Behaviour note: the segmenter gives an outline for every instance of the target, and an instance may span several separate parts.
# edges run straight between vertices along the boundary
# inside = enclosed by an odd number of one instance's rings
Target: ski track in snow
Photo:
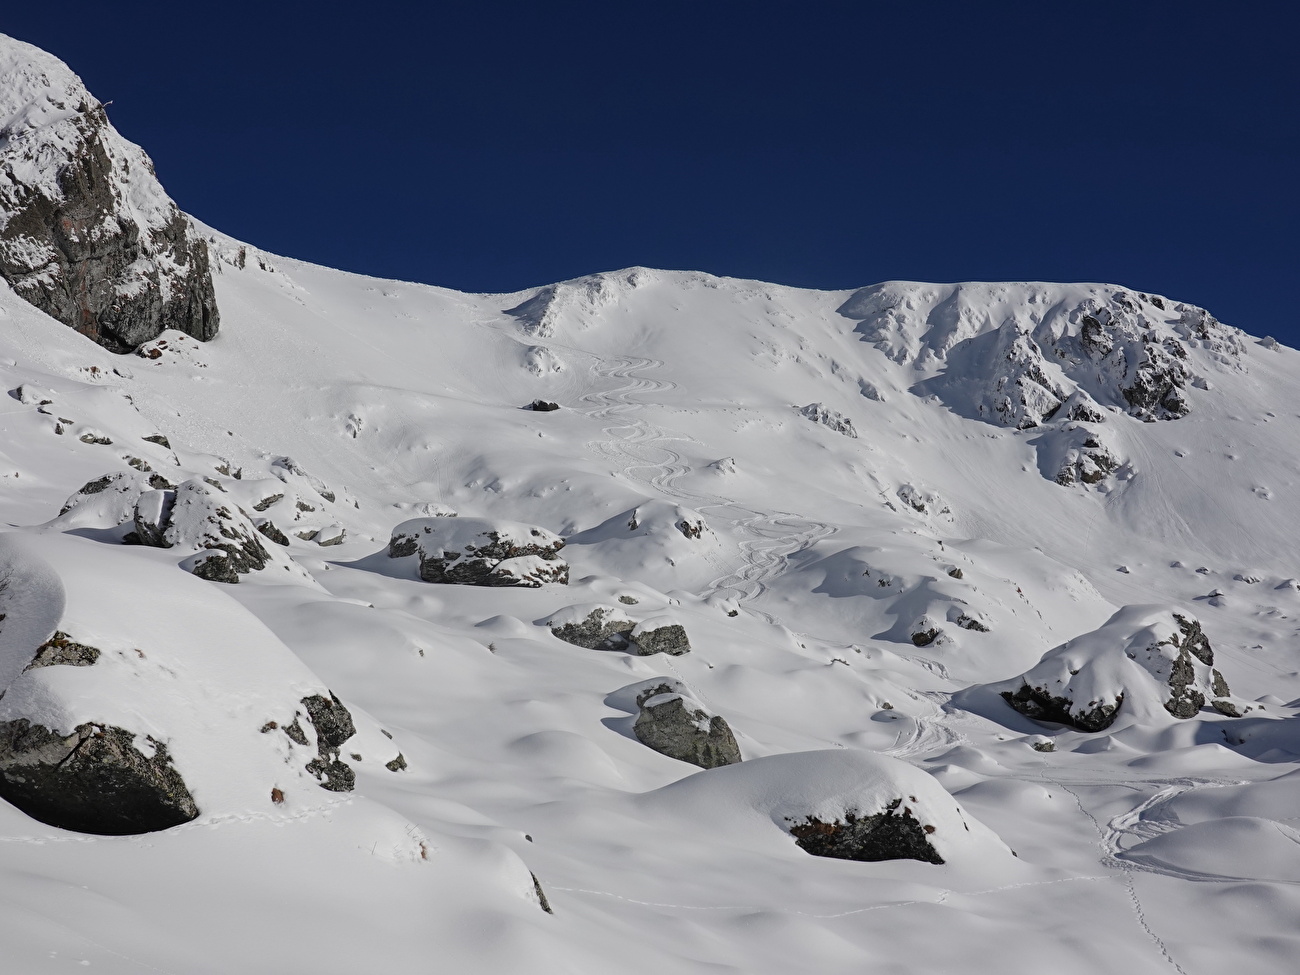
[[[767,583],[781,573],[789,557],[836,533],[835,527],[787,512],[763,512],[716,495],[705,495],[686,490],[677,482],[693,470],[669,444],[674,440],[697,442],[687,436],[672,436],[640,415],[647,404],[633,398],[675,389],[677,384],[638,374],[663,367],[663,360],[630,356],[614,356],[598,360],[592,372],[600,379],[622,381],[621,385],[586,393],[580,400],[592,406],[587,415],[597,419],[614,421],[603,429],[610,439],[588,443],[588,447],[623,464],[622,475],[649,485],[661,494],[727,523],[740,540],[742,562],[736,569],[723,565],[707,552],[705,557],[722,572],[699,595],[706,597],[729,591],[741,602],[753,603],[767,590]],[[749,606],[748,610],[773,625],[782,625],[778,616]],[[651,452],[663,455],[657,458],[645,456]]]

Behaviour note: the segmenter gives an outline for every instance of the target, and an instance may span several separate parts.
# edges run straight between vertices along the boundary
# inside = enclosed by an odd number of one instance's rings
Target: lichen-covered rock
[[[1158,606],[1132,606],[1121,609],[1102,627],[1055,648],[1021,678],[997,686],[1008,705],[1030,718],[1066,724],[1091,733],[1109,728],[1123,709],[1140,722],[1158,720],[1161,711],[1176,718],[1194,717],[1208,702],[1224,715],[1243,711],[1214,664],[1213,650],[1197,619]]]
[[[542,622],[557,638],[574,645],[590,649],[612,650],[627,648],[629,640],[628,636],[637,625],[622,609],[612,606],[596,605],[569,607],[554,614]]]
[[[686,632],[683,626],[673,618],[660,616],[638,622],[629,633],[631,648],[640,655],[652,655],[658,653],[663,653],[673,656],[685,654],[692,649]]]
[[[548,582],[568,584],[568,565],[557,556],[565,543],[560,537],[542,528],[506,521],[439,516],[413,519],[396,526],[391,536],[388,551],[390,558],[418,557],[419,575],[425,582],[483,586],[512,586],[535,587]]]
[[[217,334],[219,322],[206,243],[159,185],[150,160],[139,147],[124,140],[109,123],[104,107],[66,66],[47,53],[7,37],[0,37],[0,236],[0,272],[20,297],[114,352],[126,353],[170,327],[205,341]]]
[[[652,749],[669,757],[705,768],[714,768],[740,762],[742,758],[733,733],[725,719],[718,715],[709,713],[702,704],[692,698],[681,682],[666,680],[647,687],[637,694],[636,701],[639,711],[633,727],[637,739]]]

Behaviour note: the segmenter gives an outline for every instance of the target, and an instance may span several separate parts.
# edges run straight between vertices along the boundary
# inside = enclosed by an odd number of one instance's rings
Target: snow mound
[[[966,813],[949,793],[924,771],[896,759],[851,749],[838,749],[767,756],[695,774],[642,797],[646,805],[671,807],[679,813],[735,831],[737,835],[768,832],[774,827],[785,833],[811,821],[834,824],[906,809],[943,862],[974,863],[1010,857],[1012,853],[993,832]]]
[[[146,550],[117,548],[65,535],[0,534],[1,611],[16,621],[0,630],[0,724],[9,731],[42,729],[56,736],[74,736],[86,728],[126,733],[124,748],[133,747],[145,760],[165,755],[193,799],[191,814],[209,818],[237,812],[289,816],[331,804],[331,793],[352,788],[352,767],[338,758],[341,744],[381,765],[395,757],[397,746],[363,718],[360,728],[325,685],[256,618],[216,588],[146,557]]]

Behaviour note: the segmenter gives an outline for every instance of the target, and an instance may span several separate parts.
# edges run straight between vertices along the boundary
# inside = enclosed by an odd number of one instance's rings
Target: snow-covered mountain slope
[[[125,356],[109,353],[0,287],[0,519],[1,776],[21,775],[61,740],[68,779],[109,739],[123,763],[156,784],[168,763],[193,799],[182,825],[131,836],[64,830],[0,802],[0,937],[15,972],[59,972],[83,962],[110,972],[651,972],[1027,972],[1291,970],[1300,896],[1292,849],[1300,758],[1297,541],[1300,354],[1173,300],[1107,285],[889,283],[849,292],[814,292],[694,273],[631,269],[507,295],[473,295],[352,275],[280,258],[203,227],[223,328],[207,343],[170,330]],[[743,761],[705,770],[646,746],[636,724],[662,720],[657,739],[695,744],[724,718]],[[1004,700],[1024,685],[1076,715],[1120,702],[1100,731],[1034,718]],[[663,685],[684,707],[649,708]],[[38,750],[12,724],[46,728]]]

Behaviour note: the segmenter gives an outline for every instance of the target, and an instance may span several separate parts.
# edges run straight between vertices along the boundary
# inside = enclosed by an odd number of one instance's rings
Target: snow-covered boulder
[[[734,735],[725,719],[711,712],[692,696],[681,681],[663,679],[649,682],[635,695],[639,713],[632,728],[637,739],[650,748],[669,757],[708,769],[737,763],[742,760]]]
[[[723,543],[700,512],[686,506],[663,501],[648,499],[632,508],[625,509],[594,527],[571,535],[567,540],[572,552],[570,558],[586,570],[598,569],[601,573],[639,581],[664,591],[703,585],[718,575],[718,561],[723,551]]]
[[[354,773],[338,756],[343,741],[380,764],[392,759],[398,748],[374,726],[358,729],[346,707],[257,619],[221,591],[134,550],[60,534],[0,533],[0,779],[0,796],[44,823],[84,832],[122,834],[159,830],[205,815],[296,813],[321,805],[324,792],[350,789]]]
[[[78,77],[58,59],[28,44],[0,35],[0,273],[23,299],[114,352],[126,353],[171,327],[205,341],[216,335],[219,323],[206,242],[159,185],[151,162],[139,147],[123,139],[109,123],[103,104],[88,92]]]
[[[194,553],[182,563],[190,571],[201,578],[224,583],[238,583],[239,576],[267,568],[273,561],[250,517],[200,478],[184,481],[173,491],[151,491],[143,493],[137,501],[134,514],[137,540],[142,544]]]
[[[1021,677],[995,686],[1009,705],[1030,718],[1067,724],[1089,733],[1103,730],[1112,724],[1122,709],[1139,721],[1152,721],[1166,713],[1180,719],[1195,716],[1207,702],[1218,712],[1236,717],[1241,711],[1221,673],[1215,668],[1212,648],[1197,619],[1162,607],[1138,605],[1122,608],[1104,625],[1049,651],[1037,665]]]
[[[442,516],[407,520],[393,530],[388,549],[390,558],[418,557],[419,576],[426,582],[484,586],[512,586],[537,587],[547,583],[568,584],[568,564],[557,556],[566,543],[559,536],[542,528],[508,521]]]
[[[661,807],[682,815],[724,823],[729,836],[746,836],[746,842],[759,842],[759,834],[777,828],[792,837],[798,846],[813,855],[856,860],[916,859],[927,862],[984,867],[1009,861],[1013,854],[992,831],[968,814],[931,775],[907,763],[881,755],[848,748],[766,756],[695,774],[648,794],[643,801],[653,813]]]
[[[624,649],[628,646],[628,636],[636,626],[636,622],[621,608],[609,605],[582,604],[565,608],[540,621],[557,638],[574,645],[586,648],[607,650]]]

